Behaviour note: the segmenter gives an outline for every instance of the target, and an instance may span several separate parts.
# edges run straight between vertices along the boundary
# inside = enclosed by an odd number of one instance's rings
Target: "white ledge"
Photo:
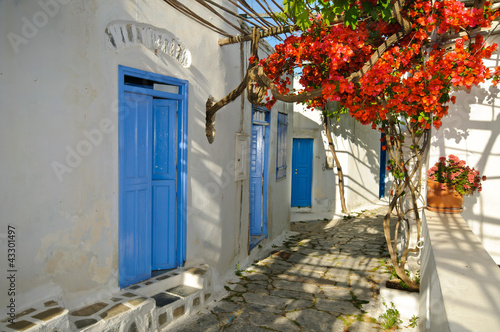
[[[421,270],[420,331],[497,331],[500,327],[500,269],[471,230],[460,214],[442,214],[425,210],[422,234],[424,238],[424,245]]]

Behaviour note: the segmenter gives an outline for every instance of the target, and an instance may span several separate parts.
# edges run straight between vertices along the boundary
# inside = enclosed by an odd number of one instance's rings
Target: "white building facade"
[[[162,1],[152,0],[129,1],[125,0],[99,1],[43,0],[30,2],[4,1],[0,4],[1,47],[0,52],[0,108],[4,119],[1,123],[2,176],[1,246],[12,248],[11,264],[5,256],[0,265],[13,272],[13,281],[1,278],[2,293],[13,287],[12,296],[1,296],[2,317],[11,318],[9,306],[13,301],[16,314],[29,312],[13,321],[2,321],[5,326],[22,320],[26,326],[41,326],[59,320],[54,326],[73,329],[75,320],[82,326],[117,326],[121,324],[136,324],[143,329],[159,329],[173,319],[208,301],[238,265],[245,266],[289,228],[290,180],[291,146],[293,119],[290,105],[277,104],[271,111],[255,111],[247,99],[238,99],[217,113],[215,142],[209,145],[205,133],[205,110],[208,97],[222,98],[241,82],[249,57],[249,42],[240,53],[239,43],[222,47],[217,42],[222,36],[196,23]],[[110,306],[100,308],[92,305],[123,294],[133,284],[156,285],[156,270],[173,271],[170,276],[182,275],[181,284],[207,290],[195,293],[187,306],[154,312],[153,289],[140,291],[133,299],[137,305],[126,304],[127,311],[134,311],[132,322],[85,321],[70,313],[90,305],[94,315],[110,315]],[[251,177],[260,177],[261,194],[251,193]],[[231,26],[206,12],[206,18],[231,32]],[[278,154],[280,158],[280,178],[276,175]],[[278,130],[278,117],[287,123]],[[40,312],[49,319],[33,319]],[[261,140],[263,148],[257,148],[255,140]],[[188,283],[198,275],[206,278]],[[262,55],[271,51],[263,46]]]

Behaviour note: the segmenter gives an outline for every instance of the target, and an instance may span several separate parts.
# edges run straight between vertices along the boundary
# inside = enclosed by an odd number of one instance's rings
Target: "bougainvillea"
[[[276,52],[259,62],[259,70],[264,71],[266,77],[254,82],[270,88],[273,95],[265,101],[270,108],[277,98],[290,102],[303,101],[311,108],[323,110],[324,116],[347,112],[358,121],[382,131],[388,156],[387,168],[392,174],[392,185],[388,211],[384,219],[384,234],[393,265],[398,276],[411,289],[418,289],[418,282],[406,274],[408,254],[418,255],[418,247],[410,247],[410,238],[419,239],[421,234],[420,210],[422,169],[432,126],[439,129],[443,117],[447,115],[450,102],[454,103],[453,87],[469,88],[491,78],[494,85],[499,82],[500,66],[492,70],[486,66],[483,59],[490,58],[498,45],[489,45],[481,33],[481,28],[488,28],[499,13],[488,3],[473,2],[478,7],[468,8],[459,0],[348,0],[341,2],[302,0],[287,0],[290,9],[287,14],[298,16],[297,24],[308,27],[301,35],[288,37],[283,44],[276,46]],[[289,76],[298,73],[302,89],[291,92]],[[328,14],[328,5],[334,6],[334,14],[343,14],[343,21],[333,24],[337,16]],[[471,169],[466,175],[472,179],[472,186],[478,190],[476,171]],[[326,104],[335,100],[341,107],[332,111]],[[472,190],[471,184],[464,183],[463,191]],[[315,11],[323,12],[324,17],[312,15]],[[305,24],[304,17],[312,17],[310,24]],[[391,220],[394,214],[398,216],[396,224]],[[452,177],[456,178],[460,175],[453,173]],[[303,10],[310,12],[304,16]]]
[[[467,8],[458,0],[428,1],[419,0],[406,4],[402,14],[411,24],[412,31],[396,43],[390,46],[372,67],[357,83],[349,79],[350,74],[362,68],[376,50],[388,37],[401,29],[398,23],[369,19],[360,21],[354,30],[343,24],[328,26],[319,18],[314,19],[311,26],[302,35],[289,37],[281,44],[276,46],[276,52],[260,62],[267,76],[272,79],[282,94],[305,92],[323,88],[322,96],[307,102],[310,108],[324,108],[327,101],[338,101],[351,115],[362,123],[383,129],[387,122],[387,114],[401,116],[427,130],[432,125],[439,129],[443,117],[448,114],[448,103],[455,100],[450,96],[451,86],[470,88],[499,73],[498,69],[493,73],[482,60],[491,56],[497,45],[487,45],[481,34],[470,37],[471,28],[490,26],[492,20],[498,15],[487,1],[483,9]],[[300,69],[300,83],[304,87],[302,91],[290,91],[290,80],[283,74],[292,74]],[[456,38],[452,49],[439,43],[441,36],[460,32],[464,34]],[[276,100],[272,97],[267,100],[267,106],[271,107]],[[494,84],[499,79],[494,77]]]

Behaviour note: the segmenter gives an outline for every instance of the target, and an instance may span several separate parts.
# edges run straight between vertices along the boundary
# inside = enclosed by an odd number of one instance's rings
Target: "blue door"
[[[257,125],[252,127],[251,144],[250,180],[250,236],[258,236],[262,234],[263,201],[263,191],[264,187],[263,185],[264,163],[264,127],[260,125]]]
[[[293,138],[292,172],[291,207],[311,207],[312,176],[313,146],[313,139]]]
[[[268,186],[269,178],[268,174],[269,138],[269,112],[266,108],[258,107],[254,107],[253,112],[253,118],[251,135],[250,166],[250,203],[249,250],[253,249],[261,240],[268,236]]]
[[[177,121],[177,100],[154,99],[150,96],[126,92],[124,96],[123,111],[119,124],[120,202],[119,249],[120,286],[123,287],[150,278],[152,270],[176,268],[177,233],[176,202],[176,179],[177,139],[176,135]]]

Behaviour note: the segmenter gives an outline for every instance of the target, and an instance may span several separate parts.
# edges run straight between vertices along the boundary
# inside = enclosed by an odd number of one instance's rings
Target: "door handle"
[[[295,169],[295,174],[297,174],[297,169]]]

